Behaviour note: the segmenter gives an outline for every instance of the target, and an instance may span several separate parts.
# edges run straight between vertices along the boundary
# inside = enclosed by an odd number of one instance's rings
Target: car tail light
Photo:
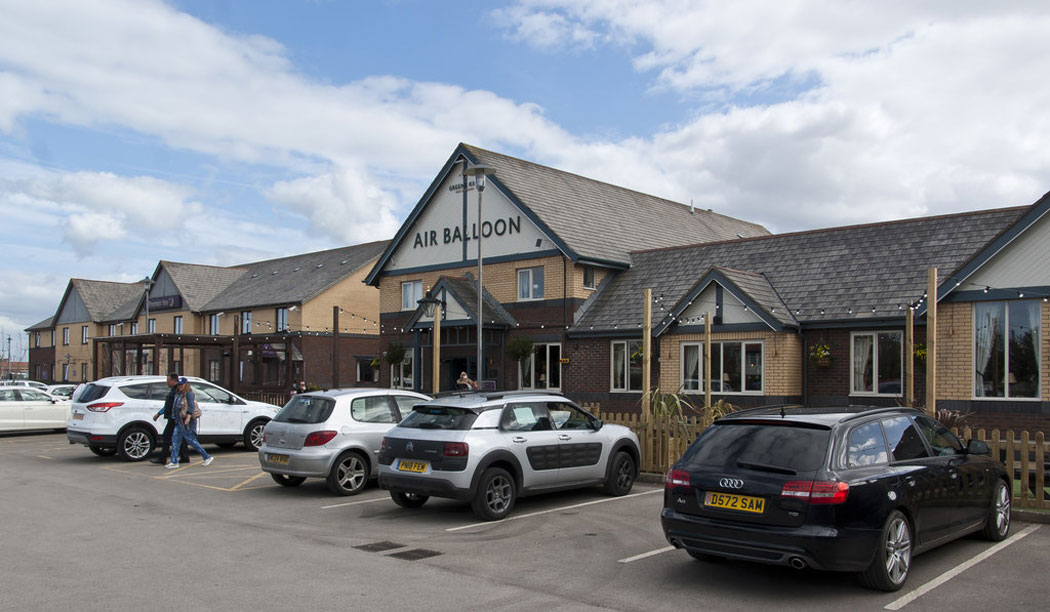
[[[384,452],[388,450],[388,439],[384,436],[381,441],[381,445],[380,452]]]
[[[102,402],[89,405],[86,407],[88,411],[95,412],[106,412],[112,408],[122,406],[124,402]]]
[[[445,457],[467,457],[469,452],[469,448],[468,444],[461,442],[446,442],[444,445],[444,449],[443,453]]]
[[[670,469],[666,475],[665,480],[665,486],[669,488],[677,486],[691,486],[689,473],[683,470],[675,469]]]
[[[782,488],[781,496],[814,504],[822,504],[827,505],[844,503],[848,497],[849,489],[849,483],[835,481],[788,481]]]
[[[305,437],[304,446],[323,446],[333,439],[337,434],[337,432],[333,430],[325,430],[321,431],[312,432]]]

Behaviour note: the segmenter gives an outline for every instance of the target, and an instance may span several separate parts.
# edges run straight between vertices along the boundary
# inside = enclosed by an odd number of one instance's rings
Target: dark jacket
[[[175,385],[170,387],[163,406],[158,412],[157,414],[161,415],[166,419],[170,420],[174,418],[173,409],[177,386]]]

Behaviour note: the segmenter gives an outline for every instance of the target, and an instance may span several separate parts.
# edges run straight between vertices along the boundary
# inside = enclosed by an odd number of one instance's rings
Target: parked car
[[[625,495],[630,491],[637,476],[640,455],[637,437],[626,427],[605,424],[563,396],[541,392],[456,393],[414,406],[413,411],[384,437],[379,457],[379,483],[401,507],[419,508],[432,496],[470,501],[475,514],[484,520],[498,520],[508,515],[518,496],[602,484],[609,495]]]
[[[58,399],[63,400],[71,401],[73,393],[79,385],[73,384],[57,384],[47,386],[45,390],[47,393]]]
[[[64,429],[69,415],[69,403],[62,402],[43,391],[27,385],[17,385],[13,386],[3,385],[0,389],[0,431],[21,431],[47,429]]]
[[[105,378],[86,384],[73,400],[67,426],[67,437],[70,443],[86,445],[95,455],[110,456],[117,454],[127,461],[142,461],[155,450],[165,424],[164,418],[153,420],[153,415],[162,408],[169,389],[165,376],[123,376]],[[281,408],[271,404],[243,399],[230,391],[197,377],[187,377],[203,414],[198,421],[198,439],[203,443],[215,443],[222,447],[232,446],[240,441],[250,450],[257,450],[261,446],[264,426]]]
[[[258,453],[261,466],[279,484],[290,487],[299,486],[307,477],[324,478],[330,491],[339,495],[354,495],[362,491],[369,480],[377,475],[377,457],[383,435],[409,413],[413,405],[429,400],[428,396],[408,391],[385,389],[354,388],[296,394],[267,425],[264,432],[264,442]]]
[[[717,420],[691,446],[667,474],[661,521],[668,542],[700,560],[738,559],[803,568],[856,572],[865,587],[889,591],[900,589],[908,577],[913,556],[972,532],[996,542],[1008,536],[1011,516],[1011,481],[984,441],[972,440],[965,445],[940,423],[921,412],[904,408],[816,408],[786,407],[741,411]]]
[[[0,380],[0,386],[28,386],[42,391],[46,391],[47,385],[41,382],[31,380],[19,379],[7,379],[3,380]]]

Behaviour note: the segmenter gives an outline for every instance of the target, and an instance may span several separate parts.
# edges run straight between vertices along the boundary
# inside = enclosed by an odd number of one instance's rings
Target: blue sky
[[[0,0],[0,249],[0,337],[13,334],[16,351],[27,342],[20,330],[52,314],[70,277],[131,282],[151,273],[159,259],[225,265],[391,237],[458,142],[466,142],[763,224],[776,232],[1029,204],[1050,189],[1049,148],[1050,9],[1045,2],[781,2],[512,0],[504,2],[322,1]]]

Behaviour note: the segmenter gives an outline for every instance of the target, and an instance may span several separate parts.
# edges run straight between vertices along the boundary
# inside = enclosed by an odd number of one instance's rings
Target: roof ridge
[[[354,245],[349,245],[316,251],[262,260],[243,263],[230,267],[244,267],[253,266],[315,255],[327,254],[342,250],[353,249],[371,246],[390,241],[389,239],[386,240],[380,240]]]

